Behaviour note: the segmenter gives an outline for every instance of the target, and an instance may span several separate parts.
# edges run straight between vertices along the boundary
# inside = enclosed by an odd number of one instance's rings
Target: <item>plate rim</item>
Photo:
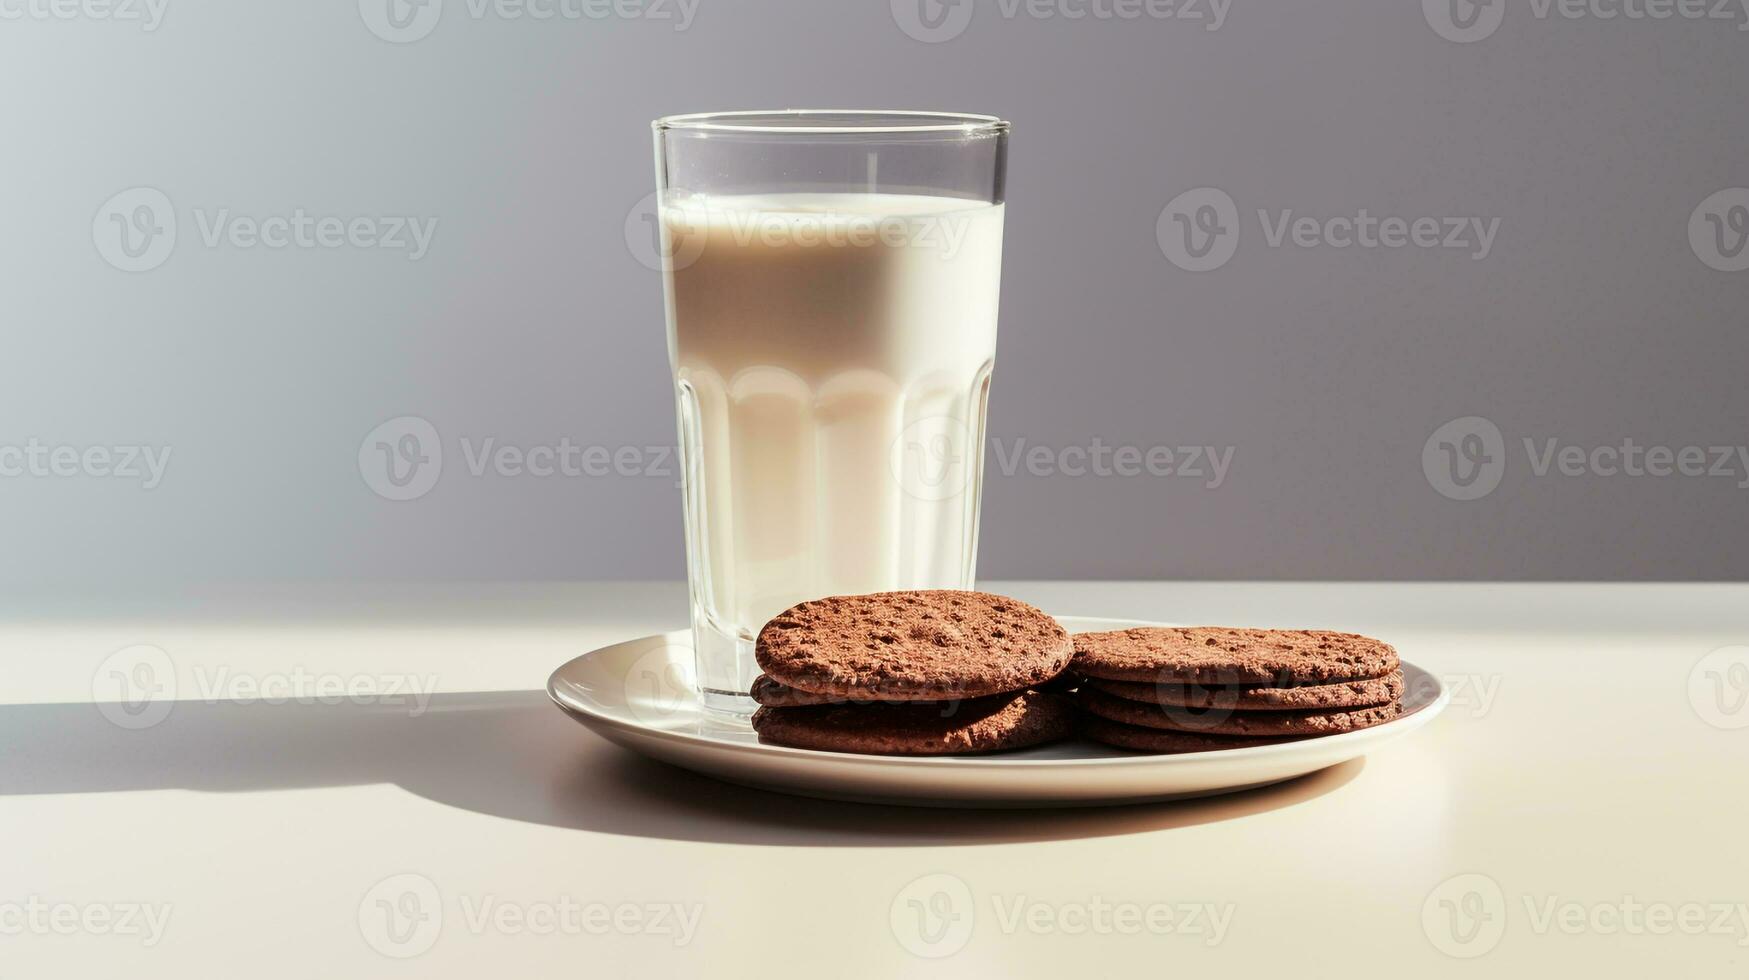
[[[570,667],[613,647],[653,640],[668,642],[678,637],[690,648],[690,627],[650,634],[599,646],[562,663],[550,675],[545,689],[551,701],[572,717],[586,718],[616,730],[699,749],[729,751],[757,758],[823,759],[840,763],[912,768],[923,766],[947,769],[987,768],[993,771],[1043,769],[1062,767],[1106,767],[1218,764],[1231,760],[1261,760],[1304,753],[1311,747],[1337,747],[1390,732],[1404,735],[1434,720],[1450,702],[1451,691],[1438,675],[1400,657],[1401,664],[1432,680],[1436,695],[1424,706],[1385,723],[1351,731],[1271,744],[1183,753],[1132,753],[1096,758],[1043,759],[1005,757],[1001,754],[949,756],[904,756],[822,751],[761,743],[730,742],[688,732],[672,731],[632,722],[602,712],[560,693],[559,679]],[[1169,626],[1176,624],[1119,617],[1051,615],[1067,629],[1066,620],[1121,624],[1110,628]]]

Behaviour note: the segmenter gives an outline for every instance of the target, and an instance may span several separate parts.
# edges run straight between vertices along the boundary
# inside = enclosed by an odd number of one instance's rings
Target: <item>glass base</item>
[[[709,715],[744,719],[751,716],[758,709],[758,704],[747,694],[713,690],[700,690],[699,701]]]
[[[695,658],[695,680],[701,704],[709,714],[745,719],[759,707],[748,694],[753,680],[760,672],[754,656],[754,639],[739,632],[722,628],[695,606],[693,635]]]

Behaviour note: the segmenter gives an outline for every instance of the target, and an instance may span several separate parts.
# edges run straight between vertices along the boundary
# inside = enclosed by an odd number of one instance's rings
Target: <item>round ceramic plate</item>
[[[730,782],[798,795],[868,802],[957,807],[1054,807],[1146,802],[1242,790],[1281,781],[1354,759],[1431,721],[1450,699],[1439,678],[1405,661],[1405,698],[1398,719],[1362,730],[1264,746],[1174,755],[1138,754],[1079,740],[994,755],[947,757],[900,757],[825,752],[762,744],[746,721],[707,715],[698,704],[691,683],[693,658],[689,631],[678,631],[603,647],[564,664],[551,676],[547,692],[564,711],[610,741],[652,758]],[[1152,624],[1126,620],[1056,617],[1072,633]]]

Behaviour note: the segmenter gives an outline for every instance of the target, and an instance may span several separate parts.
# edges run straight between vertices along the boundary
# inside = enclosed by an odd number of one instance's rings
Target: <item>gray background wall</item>
[[[1232,3],[1215,31],[1204,0],[1171,17],[1052,19],[989,2],[923,10],[946,17],[932,34],[909,2],[699,2],[687,23],[674,0],[631,17],[540,19],[457,0],[412,9],[407,31],[389,26],[381,0],[260,3],[164,0],[156,26],[99,7],[0,0],[0,337],[0,445],[42,451],[0,480],[0,579],[9,584],[302,578],[457,579],[679,577],[683,555],[672,466],[633,476],[471,476],[462,442],[661,448],[674,440],[658,282],[627,238],[652,183],[647,121],[666,112],[795,105],[928,107],[998,113],[1014,121],[1003,311],[991,430],[1004,444],[1232,447],[1226,479],[1003,471],[990,457],[981,571],[990,577],[1742,578],[1749,574],[1744,460],[1720,476],[1536,472],[1522,444],[1736,447],[1749,442],[1749,275],[1704,235],[1749,200],[1749,168],[1749,12],[1731,7],[1732,20],[1571,17],[1524,2],[1483,8],[1467,42],[1438,2]],[[1257,213],[1499,219],[1490,249],[1273,247]],[[205,239],[215,220],[263,221],[302,210],[311,217],[436,220],[427,253],[350,244],[271,248]],[[1230,196],[1239,231],[1231,259],[1209,272],[1180,269],[1156,236],[1167,202],[1203,186]],[[443,468],[405,492],[360,469],[360,445],[379,422],[423,418],[442,442]],[[154,489],[85,457],[57,476],[51,448],[170,447]],[[1441,476],[1445,440],[1491,458],[1468,490]],[[120,252],[120,230],[144,203],[143,227],[165,229],[139,259]]]

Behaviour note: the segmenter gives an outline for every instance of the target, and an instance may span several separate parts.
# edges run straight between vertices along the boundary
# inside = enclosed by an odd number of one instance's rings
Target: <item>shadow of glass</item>
[[[805,799],[732,785],[637,757],[584,730],[550,703],[543,691],[438,695],[418,714],[404,705],[176,703],[167,718],[147,728],[129,729],[113,724],[94,704],[0,705],[0,795],[113,792],[178,788],[211,793],[392,783],[433,802],[506,819],[629,837],[780,846],[969,845],[1069,839],[1141,833],[1231,819],[1290,806],[1335,790],[1362,771],[1358,760],[1275,785],[1227,795],[1168,803],[1065,810],[941,810]]]

